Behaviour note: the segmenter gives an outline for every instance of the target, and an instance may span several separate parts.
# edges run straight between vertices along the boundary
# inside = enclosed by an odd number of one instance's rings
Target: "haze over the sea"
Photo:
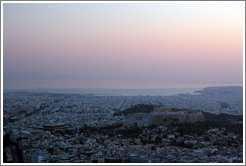
[[[3,4],[3,69],[4,89],[31,89],[54,88],[88,88],[139,89],[177,87],[202,88],[208,85],[220,86],[243,85],[243,38],[245,6],[245,2],[208,2],[204,2],[142,3],[86,3],[60,4],[56,3],[50,4],[41,3],[31,4],[27,3],[21,4]]]

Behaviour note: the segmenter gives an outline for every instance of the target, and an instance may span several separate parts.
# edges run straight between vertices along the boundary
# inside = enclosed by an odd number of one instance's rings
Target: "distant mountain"
[[[205,95],[203,94],[207,95],[206,94],[208,95],[221,94],[243,94],[243,87],[241,86],[220,86],[216,87],[209,87],[205,88],[200,91],[196,91],[196,93],[199,93]]]

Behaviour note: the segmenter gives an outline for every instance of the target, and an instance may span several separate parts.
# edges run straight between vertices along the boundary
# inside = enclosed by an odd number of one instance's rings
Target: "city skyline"
[[[164,88],[168,86],[179,84],[183,85],[196,84],[243,85],[243,56],[244,2],[186,2],[160,3],[155,2],[151,3],[42,3],[31,4],[25,3],[3,4],[3,69],[4,89],[53,88]]]

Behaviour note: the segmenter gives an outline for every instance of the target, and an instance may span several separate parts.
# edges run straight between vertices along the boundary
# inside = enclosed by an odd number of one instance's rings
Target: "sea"
[[[195,95],[199,94],[195,91],[200,91],[205,88],[207,87],[224,86],[234,86],[236,85],[220,84],[214,84],[192,85],[188,85],[188,87],[187,84],[183,86],[167,86],[163,88],[148,88],[136,89],[138,88],[133,89],[133,88],[129,89],[105,88],[33,88],[27,89],[29,88],[15,89],[4,89],[4,92],[14,92],[18,91],[33,92],[45,92],[52,93],[71,94],[75,94],[101,96],[169,96],[181,94],[188,94]]]

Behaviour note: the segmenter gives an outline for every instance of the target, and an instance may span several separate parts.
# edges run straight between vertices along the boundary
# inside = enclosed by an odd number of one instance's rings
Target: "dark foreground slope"
[[[228,132],[232,132],[236,134],[243,135],[243,116],[239,115],[220,114],[216,115],[211,113],[203,112],[203,115],[205,119],[205,122],[203,122],[192,124],[187,123],[185,124],[178,124],[179,132],[187,134],[194,133],[201,134],[205,133],[208,130],[213,128],[217,128],[220,129],[225,128]]]

